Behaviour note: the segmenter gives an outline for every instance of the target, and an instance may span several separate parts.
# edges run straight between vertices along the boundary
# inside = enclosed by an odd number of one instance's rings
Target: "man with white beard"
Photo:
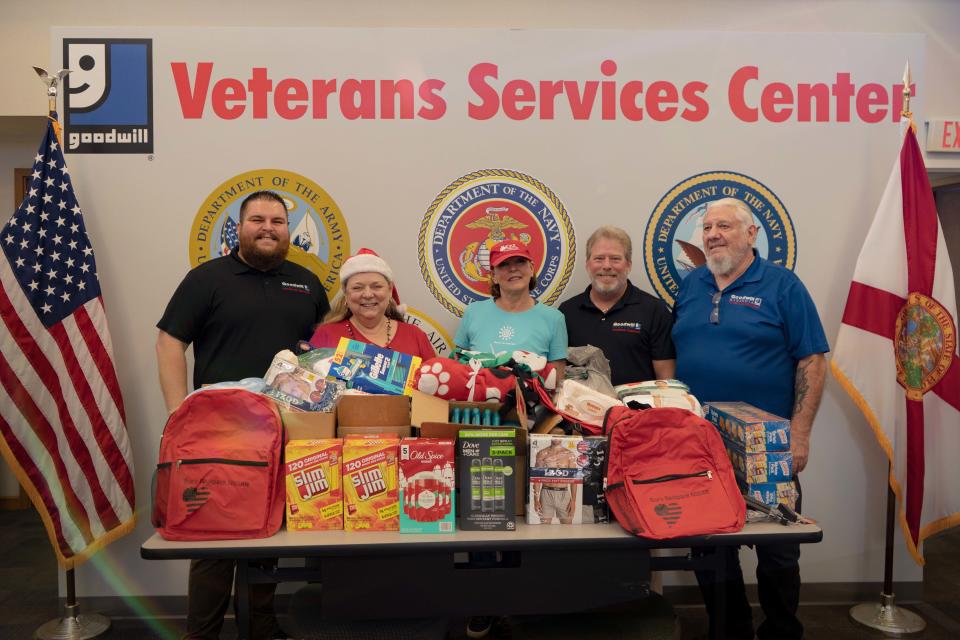
[[[593,345],[601,349],[610,362],[613,385],[655,379],[674,378],[675,353],[670,334],[672,323],[670,313],[664,302],[634,286],[628,278],[632,265],[632,243],[628,234],[618,227],[604,226],[594,231],[587,241],[585,266],[591,282],[585,291],[562,303],[559,308],[565,317],[569,346]]]
[[[674,309],[673,339],[677,349],[676,374],[702,402],[742,401],[791,420],[791,445],[794,479],[800,492],[797,474],[807,466],[811,430],[823,390],[826,366],[824,355],[829,349],[818,314],[805,287],[795,273],[761,258],[753,247],[758,230],[750,210],[741,200],[726,198],[708,203],[703,222],[703,246],[707,262],[690,273],[681,283]],[[803,627],[797,617],[800,583],[798,544],[756,545],[758,592],[765,619],[756,632],[761,640],[795,640],[803,637]],[[728,553],[726,582],[718,585],[712,572],[696,572],[710,619],[710,638],[752,639],[754,635],[750,605],[746,597],[737,548],[724,547],[699,552]],[[716,628],[715,589],[725,592],[724,627]]]

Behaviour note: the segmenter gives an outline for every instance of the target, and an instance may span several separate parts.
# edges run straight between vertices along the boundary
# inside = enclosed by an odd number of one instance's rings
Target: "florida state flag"
[[[862,411],[893,466],[889,481],[897,497],[898,517],[912,555],[919,564],[923,564],[921,545],[925,538],[960,523],[960,372],[957,351],[957,310],[952,272],[925,167],[912,126],[907,128],[902,148],[857,262],[831,364],[831,371]]]

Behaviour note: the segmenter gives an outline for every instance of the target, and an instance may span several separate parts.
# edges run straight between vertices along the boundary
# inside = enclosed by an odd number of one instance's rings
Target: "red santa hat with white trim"
[[[357,252],[342,263],[339,274],[342,287],[346,288],[346,282],[350,277],[359,273],[377,273],[383,276],[392,287],[392,297],[401,315],[406,315],[406,305],[401,304],[392,269],[376,252],[368,248],[360,248]]]

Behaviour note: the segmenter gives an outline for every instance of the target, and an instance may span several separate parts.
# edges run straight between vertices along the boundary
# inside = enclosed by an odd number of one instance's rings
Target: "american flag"
[[[71,569],[110,542],[132,530],[135,522],[133,462],[94,256],[56,132],[56,113],[51,114],[42,145],[34,159],[32,178],[25,199],[0,232],[0,318],[0,449],[41,515],[62,568]]]

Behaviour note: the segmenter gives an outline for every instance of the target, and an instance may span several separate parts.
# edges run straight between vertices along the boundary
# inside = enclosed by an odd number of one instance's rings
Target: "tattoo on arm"
[[[801,412],[803,407],[803,403],[809,392],[810,386],[807,374],[807,370],[811,363],[809,362],[801,362],[797,367],[795,379],[795,402],[793,410],[793,414],[795,415]]]

